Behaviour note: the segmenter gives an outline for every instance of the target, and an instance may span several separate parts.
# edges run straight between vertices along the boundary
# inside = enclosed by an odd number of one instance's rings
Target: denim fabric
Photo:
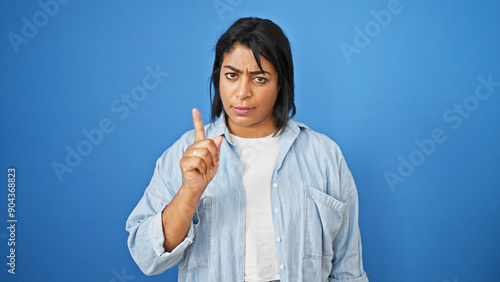
[[[344,281],[359,282],[368,280],[363,268],[360,232],[358,226],[358,198],[355,183],[337,144],[324,135],[313,131],[304,125],[290,120],[280,140],[280,147],[272,178],[270,195],[271,199],[273,224],[280,271],[280,281]],[[166,252],[163,247],[164,240],[162,228],[161,213],[173,198],[183,182],[179,162],[184,152],[194,141],[194,130],[187,132],[158,158],[153,177],[143,196],[127,220],[126,228],[129,233],[128,244],[131,255],[143,272],[148,275],[159,274],[175,265],[179,265],[179,281],[243,281],[244,269],[244,247],[245,195],[242,183],[243,166],[240,161],[238,149],[231,140],[230,135],[223,116],[215,122],[205,126],[206,138],[213,138],[221,134],[224,138],[220,151],[220,165],[217,173],[202,196],[188,233],[183,242],[170,252]]]

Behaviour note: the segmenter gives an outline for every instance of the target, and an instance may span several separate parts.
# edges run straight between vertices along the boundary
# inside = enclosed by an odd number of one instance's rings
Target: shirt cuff
[[[151,218],[148,229],[149,237],[151,243],[156,254],[161,257],[172,256],[181,253],[193,242],[194,236],[194,226],[192,222],[189,229],[185,239],[176,247],[170,252],[166,252],[164,248],[164,236],[162,222],[162,212],[160,212]]]

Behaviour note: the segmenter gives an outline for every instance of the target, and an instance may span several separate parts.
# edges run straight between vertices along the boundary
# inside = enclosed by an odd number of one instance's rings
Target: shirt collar
[[[220,135],[224,137],[229,140],[230,140],[230,133],[228,128],[226,124],[226,120],[225,115],[224,113],[221,113],[221,116],[213,123],[209,126],[213,126],[212,136],[208,137],[212,139],[216,136],[218,136]],[[231,140],[230,143],[232,144]]]

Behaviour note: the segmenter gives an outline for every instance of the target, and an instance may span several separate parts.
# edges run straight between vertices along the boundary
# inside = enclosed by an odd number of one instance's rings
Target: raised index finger
[[[192,111],[193,122],[194,126],[195,134],[195,142],[200,141],[205,139],[205,135],[203,122],[201,116],[201,115],[198,109],[194,108]]]

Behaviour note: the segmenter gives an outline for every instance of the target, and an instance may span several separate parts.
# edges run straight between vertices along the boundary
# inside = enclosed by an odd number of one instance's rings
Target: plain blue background
[[[43,8],[35,1],[2,1],[0,5],[0,88],[2,100],[0,104],[0,166],[4,179],[0,193],[0,281],[176,281],[177,268],[155,277],[145,277],[133,261],[126,246],[125,221],[141,197],[152,175],[156,159],[183,133],[192,128],[191,108],[198,106],[206,123],[209,117],[208,83],[213,61],[213,48],[218,37],[239,17],[256,16],[270,19],[282,27],[291,42],[295,65],[297,120],[330,137],[340,145],[356,181],[359,195],[364,265],[371,281],[498,281],[500,272],[500,86],[494,86],[489,97],[483,100],[473,98],[480,77],[500,82],[500,1],[447,1],[401,0],[398,7],[392,0],[362,1],[222,1],[111,1],[72,1],[50,6],[53,12],[44,19]],[[53,162],[66,164],[67,146],[75,150],[86,138],[81,131],[97,129],[101,120],[110,119],[114,129],[88,150],[86,156],[59,180],[52,166]],[[17,172],[16,213],[16,275],[7,273],[7,169],[14,166]],[[169,74],[125,115],[111,106],[124,95],[129,95],[148,73],[147,66]],[[434,129],[441,129],[447,139],[425,155],[414,140],[431,139]],[[18,45],[11,43],[12,34],[23,36],[23,18],[39,25],[37,33]],[[393,4],[399,8],[383,25],[376,23],[373,15]],[[413,171],[397,172],[402,160],[411,158],[415,164]],[[389,172],[404,178],[391,187],[384,175]],[[358,29],[370,33],[369,42],[355,41]],[[342,50],[343,43],[358,49],[347,57]],[[454,111],[454,106],[464,106],[465,115]],[[217,11],[213,3],[226,9]],[[484,86],[481,93],[489,93]]]

